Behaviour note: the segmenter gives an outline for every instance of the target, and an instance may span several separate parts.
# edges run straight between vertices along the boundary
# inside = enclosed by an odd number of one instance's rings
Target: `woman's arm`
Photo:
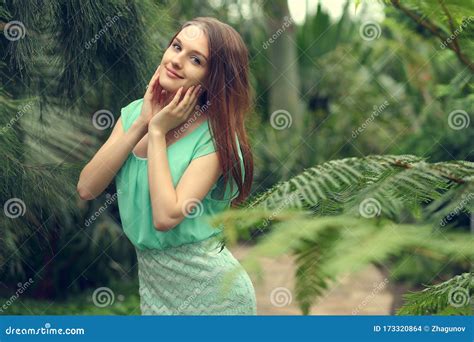
[[[77,186],[77,190],[81,199],[86,200],[92,200],[101,194],[111,182],[135,146],[143,137],[146,133],[148,125],[137,119],[125,133],[123,129],[121,118],[119,118],[109,138],[84,168],[81,172]]]
[[[150,194],[153,217],[153,223],[156,229],[162,231],[170,230],[182,221],[187,214],[193,209],[194,205],[190,204],[198,204],[206,195],[218,179],[221,171],[217,153],[213,153],[194,159],[187,168],[184,173],[175,189],[173,184],[168,162],[165,135],[161,132],[149,131],[149,137],[147,154],[148,156],[148,174]]]
[[[162,98],[162,89],[159,83],[159,73],[161,65],[159,65],[148,84],[143,100],[139,117],[132,123],[131,127],[124,132],[121,118],[119,118],[109,138],[84,168],[81,173],[77,188],[78,192],[82,200],[90,200],[95,198],[103,192],[110,183],[125,161],[132,150],[148,131],[148,124],[153,115],[158,112],[163,108],[162,104],[158,103]],[[157,97],[155,93],[159,93]]]

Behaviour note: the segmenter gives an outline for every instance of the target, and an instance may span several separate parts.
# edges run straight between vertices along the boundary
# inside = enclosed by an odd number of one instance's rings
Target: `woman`
[[[256,301],[254,288],[248,275],[226,247],[220,246],[222,227],[212,227],[208,221],[211,216],[243,201],[248,197],[253,177],[253,161],[244,126],[244,116],[250,109],[250,88],[248,78],[248,52],[239,34],[228,25],[210,17],[199,17],[185,23],[171,40],[159,66],[149,83],[144,97],[133,102],[122,108],[121,115],[109,138],[83,170],[78,183],[78,191],[82,199],[92,199],[101,194],[116,174],[119,209],[124,232],[136,248],[139,268],[140,305],[142,314],[229,315],[256,315]]]

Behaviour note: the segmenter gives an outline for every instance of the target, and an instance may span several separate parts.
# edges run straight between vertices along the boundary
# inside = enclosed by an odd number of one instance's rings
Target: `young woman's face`
[[[209,54],[207,37],[201,29],[194,25],[184,27],[179,33],[165,52],[162,59],[159,80],[161,87],[170,92],[175,92],[184,85],[183,92],[193,85],[202,84],[207,74]],[[175,73],[179,76],[174,76],[170,71]]]

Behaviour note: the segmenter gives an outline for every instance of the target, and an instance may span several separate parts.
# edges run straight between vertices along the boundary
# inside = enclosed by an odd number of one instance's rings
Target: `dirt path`
[[[375,267],[370,266],[357,273],[344,276],[329,290],[330,291],[311,308],[310,315],[389,315],[392,299],[392,295],[387,291],[386,280]],[[254,276],[250,274],[256,291],[258,315],[301,315],[301,311],[297,305],[293,294],[294,278],[294,265],[292,256],[283,256],[277,259],[262,258],[262,265],[265,271],[263,280],[260,285]],[[242,259],[252,247],[236,246],[228,248],[238,260]]]

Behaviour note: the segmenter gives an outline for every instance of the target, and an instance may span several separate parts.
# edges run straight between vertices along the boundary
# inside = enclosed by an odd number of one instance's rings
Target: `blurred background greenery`
[[[97,200],[82,202],[75,191],[79,173],[109,135],[122,107],[142,96],[149,79],[160,60],[168,40],[184,21],[200,16],[212,16],[233,26],[242,36],[249,50],[251,78],[256,104],[254,112],[249,114],[248,127],[255,159],[255,177],[252,198],[263,208],[275,208],[268,204],[278,187],[310,168],[348,157],[358,158],[358,167],[368,162],[363,157],[371,155],[413,155],[404,165],[420,167],[426,181],[419,189],[413,185],[413,196],[420,196],[416,206],[397,206],[397,215],[384,215],[393,224],[430,224],[439,231],[439,220],[449,221],[442,232],[461,234],[442,256],[433,254],[439,245],[426,246],[428,253],[398,252],[389,259],[372,260],[390,277],[394,297],[400,285],[406,290],[421,290],[424,284],[436,284],[471,270],[471,255],[454,258],[448,251],[471,241],[470,215],[472,211],[474,140],[472,127],[474,52],[474,4],[463,0],[383,1],[255,1],[233,0],[193,1],[164,1],[43,2],[32,0],[26,2],[0,1],[0,25],[4,33],[0,39],[2,58],[0,63],[1,195],[5,215],[0,216],[0,304],[9,303],[1,314],[138,314],[137,272],[135,251],[122,232],[113,183]],[[255,229],[255,221],[237,231],[229,218],[230,243],[259,244],[273,229]],[[395,174],[388,171],[372,179],[356,179],[345,193],[354,203],[370,195],[369,186]],[[99,287],[114,288],[115,305],[101,308],[91,302],[92,293]],[[327,207],[335,210],[313,210],[311,221],[319,224],[318,217],[350,213],[349,207],[336,210],[332,201]],[[433,194],[422,196],[430,186],[430,176],[438,181],[447,175],[457,175]],[[322,239],[308,245],[320,252],[332,248],[333,235],[323,235]],[[100,128],[93,124],[93,116],[100,111],[108,111],[112,120]],[[12,199],[18,199],[20,215],[7,215],[6,208]],[[398,179],[401,194],[407,193],[411,175]],[[297,295],[303,314],[314,301]],[[307,295],[315,298],[331,285],[325,283]],[[299,284],[306,289],[325,279],[313,278]],[[443,175],[429,173],[422,162],[432,163],[431,171],[444,168]],[[402,196],[393,189],[382,194],[384,198]],[[99,211],[101,215],[90,225],[86,220]],[[394,299],[393,314],[404,302]],[[29,287],[18,297],[18,289],[29,282]],[[466,161],[460,164],[435,164],[449,161]],[[293,252],[300,255],[302,246],[298,245]],[[436,310],[409,312],[433,314]],[[462,195],[466,199],[455,213]],[[342,194],[329,189],[328,196]],[[393,158],[379,163],[394,163]],[[329,172],[320,176],[328,180]]]

